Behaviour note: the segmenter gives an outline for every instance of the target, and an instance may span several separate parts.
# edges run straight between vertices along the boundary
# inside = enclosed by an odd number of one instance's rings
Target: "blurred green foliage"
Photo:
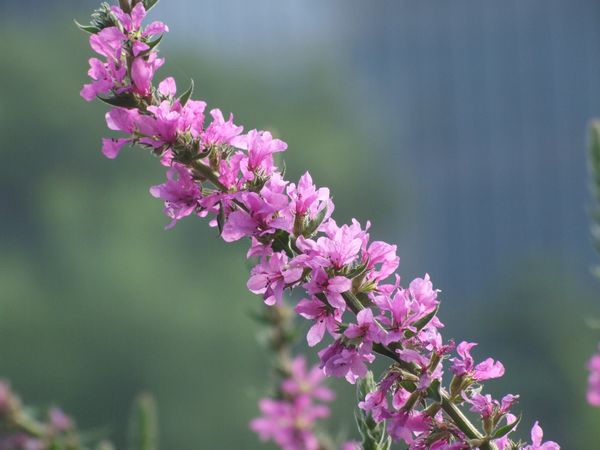
[[[168,232],[161,230],[169,220],[160,214],[161,205],[147,193],[148,186],[162,182],[165,171],[149,156],[137,150],[123,152],[117,161],[108,161],[100,154],[100,138],[106,134],[103,121],[104,105],[85,103],[77,94],[84,81],[89,55],[86,39],[65,16],[60,17],[61,28],[26,30],[18,24],[6,24],[0,32],[0,52],[4,60],[0,74],[0,129],[2,158],[0,182],[3,210],[0,233],[0,375],[9,378],[28,404],[58,403],[77,418],[82,429],[109,425],[119,446],[124,444],[130,401],[143,389],[155,393],[160,411],[160,447],[167,449],[243,449],[260,447],[246,423],[257,414],[256,402],[268,383],[267,357],[255,339],[260,328],[247,316],[250,310],[261,307],[261,299],[246,292],[245,243],[225,246],[201,219],[187,219]],[[507,378],[489,386],[498,393],[520,393],[526,414],[520,428],[527,429],[537,416],[545,423],[548,436],[563,443],[565,448],[592,449],[600,439],[600,413],[584,404],[585,374],[584,363],[597,338],[583,324],[588,313],[598,313],[597,297],[579,287],[581,280],[567,279],[551,254],[542,260],[518,262],[491,283],[482,298],[458,301],[446,291],[440,317],[448,323],[447,337],[481,341],[481,356],[493,355],[507,365]],[[392,204],[405,195],[398,170],[383,163],[378,134],[358,125],[359,113],[329,76],[330,67],[319,61],[283,80],[269,77],[259,69],[185,54],[185,49],[170,47],[162,74],[174,74],[181,83],[192,76],[196,82],[196,93],[215,107],[236,112],[236,121],[249,127],[269,128],[289,143],[290,149],[285,155],[290,180],[309,168],[317,184],[331,186],[339,221],[373,219],[375,237],[396,220]],[[353,432],[354,390],[340,381],[335,428]]]

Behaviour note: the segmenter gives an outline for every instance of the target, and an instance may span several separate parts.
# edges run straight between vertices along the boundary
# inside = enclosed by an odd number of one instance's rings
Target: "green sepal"
[[[309,221],[308,222],[302,231],[303,236],[308,237],[314,234],[322,223],[327,213],[327,209],[326,205],[321,211],[319,211],[315,218]]]
[[[190,86],[178,99],[182,107],[185,106],[185,105],[190,98],[193,92],[194,86],[194,81],[190,79]]]
[[[73,21],[79,29],[83,31],[91,34],[95,34],[102,30],[99,28],[93,25],[84,25],[80,24],[77,20],[74,19]]]
[[[521,421],[522,415],[518,415],[520,416],[514,421],[497,429],[494,433],[492,437],[494,439],[498,439],[506,435],[511,432],[516,428],[520,421]]]

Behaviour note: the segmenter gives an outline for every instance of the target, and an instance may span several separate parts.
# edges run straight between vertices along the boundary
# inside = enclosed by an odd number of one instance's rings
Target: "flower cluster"
[[[259,405],[262,416],[253,420],[250,425],[252,430],[256,432],[262,440],[271,440],[284,450],[319,450],[320,446],[319,440],[315,433],[315,423],[319,420],[329,416],[330,410],[325,404],[334,400],[334,393],[322,384],[325,377],[321,370],[316,366],[307,369],[306,360],[302,357],[297,357],[291,363],[289,376],[281,384],[278,398],[265,398],[260,401]]]
[[[518,424],[509,411],[517,396],[508,395],[500,403],[480,393],[481,382],[504,375],[504,365],[489,358],[477,364],[471,354],[474,343],[462,342],[456,348],[456,357],[450,357],[455,345],[441,337],[442,322],[438,319],[439,295],[427,274],[403,286],[396,272],[400,262],[395,245],[370,239],[368,222],[363,226],[357,221],[340,225],[331,217],[334,207],[328,188],[316,187],[308,172],[295,184],[286,180],[276,164],[275,155],[288,149],[286,144],[267,131],[251,130],[246,132],[218,109],[211,110],[208,123],[204,114],[206,102],[190,100],[191,90],[178,97],[174,78],[166,78],[155,88],[151,82],[155,72],[164,61],[157,56],[155,36],[168,28],[157,21],[142,29],[141,21],[145,14],[143,2],[135,2],[129,12],[117,7],[110,8],[111,25],[90,36],[90,44],[105,60],[90,59],[92,83],[85,86],[81,94],[87,101],[100,94],[114,107],[105,115],[109,129],[125,133],[126,137],[103,140],[103,153],[113,159],[127,142],[151,150],[167,168],[167,181],[150,189],[152,196],[163,200],[170,227],[188,215],[206,216],[226,243],[249,237],[251,244],[247,257],[256,261],[246,287],[263,298],[267,305],[280,305],[284,291],[301,287],[305,296],[294,306],[297,313],[312,323],[306,339],[311,347],[321,343],[327,333],[332,339],[318,352],[322,373],[354,383],[365,376],[377,353],[391,358],[391,366],[382,376],[377,388],[359,404],[378,421],[387,421],[392,437],[409,445],[411,449],[514,448],[508,436]],[[312,404],[312,394],[304,394],[298,381],[290,381],[283,388],[289,397],[284,400],[265,399],[261,404],[262,417],[252,424],[262,437],[273,439],[284,448],[312,448],[310,427],[327,409]],[[472,425],[459,409],[468,406],[481,417],[481,430]],[[444,364],[448,359],[453,376],[449,390],[442,387]],[[537,430],[532,448],[558,448],[554,443],[541,447]]]

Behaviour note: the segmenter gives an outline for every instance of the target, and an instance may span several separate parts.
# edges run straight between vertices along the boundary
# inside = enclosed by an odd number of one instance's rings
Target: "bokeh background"
[[[338,220],[373,220],[372,236],[398,243],[404,280],[428,272],[443,291],[442,319],[447,323],[446,336],[481,342],[478,357],[491,355],[505,362],[508,376],[488,386],[494,394],[521,393],[524,412],[522,437],[537,417],[544,423],[548,437],[561,442],[565,449],[593,449],[600,440],[600,412],[584,404],[585,362],[600,337],[600,331],[589,327],[587,317],[600,317],[599,286],[588,269],[597,260],[591,249],[586,212],[589,202],[585,149],[586,122],[600,112],[600,3],[595,0],[370,1],[266,0],[163,0],[152,14],[172,26],[161,47],[168,62],[159,75],[174,74],[182,86],[194,77],[197,95],[226,111],[235,111],[238,124],[271,129],[290,144],[285,159],[292,180],[309,168],[318,184],[332,187]],[[160,407],[161,443],[164,449],[260,449],[246,422],[257,414],[256,402],[268,383],[267,356],[256,341],[261,329],[248,316],[261,302],[245,290],[248,266],[243,257],[245,244],[224,246],[202,220],[189,218],[167,233],[160,204],[148,195],[148,186],[161,182],[165,174],[153,158],[130,150],[113,162],[101,157],[100,140],[105,134],[102,104],[86,104],[77,93],[87,77],[87,37],[73,26],[73,17],[84,22],[96,4],[90,1],[0,0],[0,208],[0,376],[8,378],[29,404],[61,404],[86,429],[104,428],[121,445],[130,402],[140,390],[155,393]],[[341,397],[331,427],[352,434],[352,388],[333,382]]]

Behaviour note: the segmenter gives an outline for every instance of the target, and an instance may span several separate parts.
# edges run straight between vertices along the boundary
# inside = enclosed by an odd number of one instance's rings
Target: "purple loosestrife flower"
[[[249,181],[254,179],[257,174],[264,177],[274,174],[275,168],[273,158],[273,153],[280,152],[287,150],[287,144],[279,139],[273,139],[272,135],[267,131],[250,130],[246,135],[234,137],[231,142],[233,146],[242,149],[247,150],[247,157],[240,164],[240,168],[243,174],[244,179]]]
[[[352,281],[344,276],[335,276],[330,278],[324,270],[319,268],[313,271],[311,280],[303,285],[309,295],[324,294],[331,306],[343,313],[346,307],[346,303],[341,294],[349,290],[352,285]]]
[[[97,95],[109,93],[113,87],[123,85],[127,70],[125,66],[120,65],[114,60],[110,58],[107,62],[103,62],[96,58],[89,58],[90,68],[87,73],[93,79],[92,83],[85,84],[79,94],[87,101],[95,99]]]
[[[334,207],[333,203],[330,198],[330,194],[329,189],[325,187],[317,189],[312,180],[310,175],[307,171],[300,179],[297,186],[293,182],[288,186],[287,193],[290,198],[289,208],[292,213],[297,216],[306,216],[312,220],[323,208],[327,208],[327,213],[323,220],[326,221],[332,214]]]
[[[260,264],[253,268],[247,284],[248,289],[255,294],[262,294],[266,304],[269,305],[281,304],[284,289],[296,283],[302,276],[303,268],[295,265],[293,260],[290,262],[285,252],[273,253],[270,257],[263,257]]]
[[[525,450],[560,450],[560,446],[556,442],[550,441],[542,442],[543,438],[543,431],[537,420],[532,428],[531,433],[532,444],[522,448]]]
[[[150,192],[153,197],[163,199],[165,203],[165,214],[172,219],[171,223],[166,226],[167,229],[173,228],[178,220],[191,214],[199,207],[200,189],[193,179],[188,169],[184,166],[180,164],[175,164],[167,173],[167,182],[163,184],[151,187]]]
[[[258,403],[262,416],[251,421],[250,428],[259,435],[262,440],[272,440],[283,450],[318,450],[321,446],[314,430],[317,421],[329,416],[329,408],[321,403],[315,403],[315,399],[329,403],[334,397],[333,392],[322,385],[324,375],[316,365],[307,370],[305,358],[299,357],[293,360],[290,367],[290,376],[282,381],[281,390],[284,394],[282,398],[277,400],[268,398],[263,399]]]
[[[285,379],[282,383],[281,387],[283,392],[293,397],[302,395],[306,395],[318,400],[325,402],[330,402],[335,399],[335,395],[332,390],[322,385],[325,379],[324,373],[320,370],[318,366],[313,366],[309,369],[307,369],[306,359],[300,355],[293,360],[290,369],[290,377]]]
[[[219,145],[230,145],[234,139],[243,131],[243,127],[235,125],[233,122],[233,114],[230,114],[229,119],[225,122],[222,112],[218,109],[211,109],[210,114],[213,120],[202,135],[201,138],[204,146]]]
[[[364,377],[368,370],[365,363],[370,363],[376,358],[371,352],[370,346],[362,344],[357,347],[349,347],[343,344],[338,340],[318,353],[321,361],[321,367],[327,376],[344,377],[350,384],[355,384],[358,379]]]
[[[468,376],[472,378],[476,381],[483,381],[494,378],[500,377],[504,375],[504,366],[499,361],[495,362],[491,357],[485,360],[476,366],[475,367],[474,361],[470,354],[471,349],[477,345],[476,343],[470,343],[463,341],[457,347],[457,352],[460,358],[451,358],[452,363],[451,370],[456,376]]]
[[[344,336],[352,340],[359,339],[365,342],[374,343],[381,342],[382,332],[383,332],[376,323],[374,319],[372,310],[369,307],[358,312],[357,317],[357,323],[355,324],[351,323],[344,333]]]
[[[588,380],[587,399],[588,403],[593,406],[600,407],[600,354],[596,354],[592,356],[587,365],[589,372]]]
[[[423,413],[400,411],[390,415],[387,422],[388,424],[388,430],[393,439],[397,441],[403,441],[410,445],[415,441],[415,435],[423,433],[429,430],[432,423],[432,418]]]
[[[295,311],[303,317],[310,320],[314,320],[314,323],[309,330],[307,334],[307,339],[308,345],[312,347],[321,342],[327,330],[332,337],[337,337],[337,332],[338,326],[341,322],[342,318],[342,310],[334,308],[313,296],[311,299],[303,299],[294,307]]]

